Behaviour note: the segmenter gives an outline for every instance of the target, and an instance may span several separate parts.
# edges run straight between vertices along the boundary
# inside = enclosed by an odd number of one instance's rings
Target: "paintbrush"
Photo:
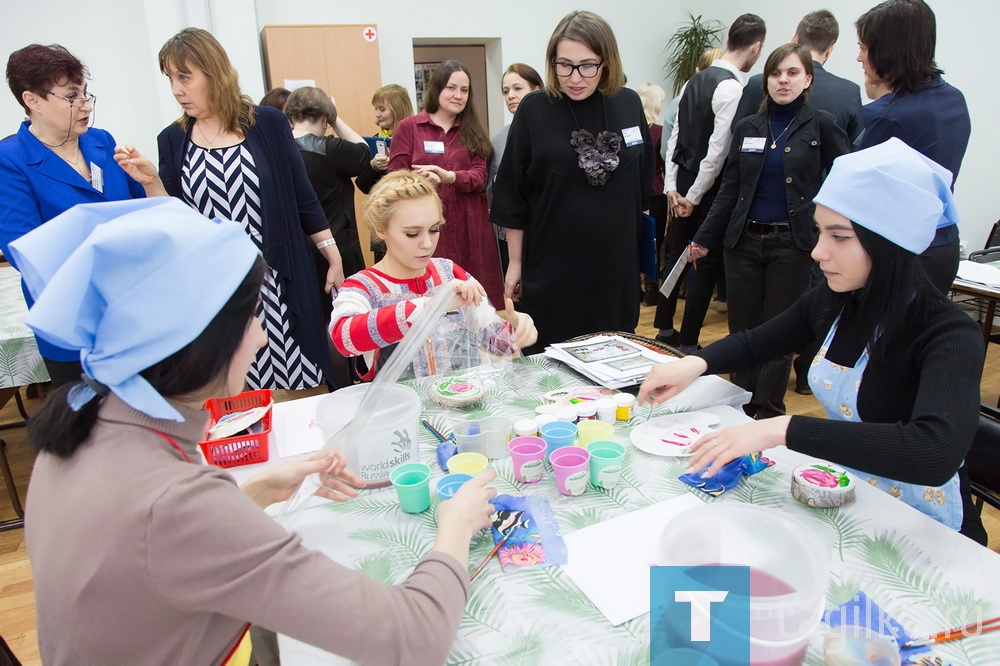
[[[425,419],[421,419],[422,423],[428,431],[429,430],[441,443],[445,443],[451,441],[449,438],[447,438],[439,431],[428,421]]]
[[[508,538],[513,531],[513,529],[509,529],[497,543],[487,556],[484,559],[476,568],[470,576],[470,582],[474,581],[491,559],[506,542]]]
[[[967,625],[950,629],[922,638],[913,640],[903,644],[900,649],[907,649],[916,647],[927,646],[939,643],[948,642],[1000,630],[1000,616],[986,620],[972,623]]]

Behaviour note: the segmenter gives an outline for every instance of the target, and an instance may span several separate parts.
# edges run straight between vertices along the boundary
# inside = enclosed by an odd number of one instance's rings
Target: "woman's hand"
[[[537,341],[538,333],[531,317],[526,313],[519,313],[514,310],[514,305],[511,298],[505,296],[505,312],[507,321],[511,324],[515,339],[520,349],[523,349],[532,345]]]
[[[439,504],[437,510],[437,518],[439,533],[454,532],[464,538],[467,547],[468,542],[475,533],[491,525],[491,517],[496,508],[488,501],[497,495],[496,489],[487,486],[496,478],[495,470],[490,469],[463,484],[452,498]]]
[[[145,157],[133,146],[128,144],[123,147],[118,145],[114,150],[114,158],[124,172],[145,188],[147,196],[168,196],[156,168],[149,159]]]
[[[387,171],[387,167],[389,162],[389,157],[382,155],[377,155],[371,160],[370,165],[373,170],[383,172]]]
[[[785,445],[787,430],[791,417],[786,415],[762,420],[747,424],[727,428],[709,433],[700,438],[691,448],[693,455],[688,461],[688,471],[696,472],[704,469],[702,475],[706,477],[712,476],[725,465],[742,456],[766,449]]]
[[[521,265],[519,261],[517,262],[511,260],[506,273],[504,286],[505,296],[510,298],[512,302],[518,302],[522,296],[521,273]]]
[[[451,308],[456,309],[468,305],[473,305],[478,306],[486,296],[485,290],[478,281],[471,277],[466,280],[453,280],[448,283],[447,287],[455,292],[456,296],[452,302]]]
[[[275,503],[288,500],[304,478],[314,473],[320,473],[322,486],[316,493],[317,496],[341,502],[358,495],[356,488],[362,488],[366,485],[359,477],[346,470],[346,463],[342,454],[320,451],[288,461],[266,471],[246,481],[239,489],[263,508]]]
[[[679,360],[667,362],[654,365],[641,385],[638,395],[638,404],[648,403],[652,405],[657,405],[675,396],[684,390],[707,370],[707,363],[701,358],[694,356],[687,356]]]
[[[436,165],[415,165],[411,165],[413,170],[429,178],[436,185],[440,183],[451,184],[455,182],[456,178],[455,172],[446,170]]]

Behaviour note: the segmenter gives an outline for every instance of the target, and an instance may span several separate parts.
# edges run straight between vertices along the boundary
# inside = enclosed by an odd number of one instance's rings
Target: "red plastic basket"
[[[272,410],[269,410],[262,419],[263,431],[259,433],[199,442],[200,447],[208,463],[224,468],[266,462],[269,457],[269,437],[271,432]],[[209,399],[205,405],[211,416],[209,426],[214,426],[222,416],[232,413],[244,411],[272,403],[272,390],[256,390],[242,393],[233,397]]]

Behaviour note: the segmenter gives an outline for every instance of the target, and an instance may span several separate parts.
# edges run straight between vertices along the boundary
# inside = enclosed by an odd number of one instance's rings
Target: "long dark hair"
[[[474,103],[471,84],[471,75],[467,67],[457,60],[445,60],[433,72],[425,93],[425,110],[429,113],[436,113],[439,109],[439,97],[447,85],[452,74],[457,71],[462,71],[469,77],[470,85],[466,106],[458,116],[460,123],[460,134],[461,142],[470,153],[488,160],[492,154],[492,142],[480,121]]]
[[[944,72],[935,63],[936,35],[936,19],[933,11],[923,0],[886,0],[863,14],[856,22],[858,40],[867,48],[869,63],[897,96],[923,89],[937,75]]]
[[[931,282],[918,256],[854,222],[854,232],[871,261],[871,269],[865,286],[853,293],[839,294],[837,306],[854,309],[857,319],[857,324],[868,333],[871,359],[884,358],[890,350],[902,344],[907,333],[911,334],[914,322],[924,321],[929,315],[948,302]]]
[[[142,371],[140,375],[164,397],[181,396],[211,388],[224,380],[232,360],[242,340],[245,331],[255,311],[265,270],[265,262],[259,255],[247,275],[228,301],[197,338],[167,358]],[[77,383],[63,386],[49,396],[37,413],[28,421],[27,428],[29,439],[38,451],[51,453],[61,458],[69,458],[89,436],[96,422],[102,399],[94,398],[76,413],[67,404],[67,394]]]

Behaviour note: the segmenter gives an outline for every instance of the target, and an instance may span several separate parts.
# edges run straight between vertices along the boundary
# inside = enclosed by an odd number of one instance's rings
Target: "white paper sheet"
[[[657,564],[660,540],[665,527],[672,518],[697,507],[703,506],[704,502],[693,495],[687,494],[574,532],[564,537],[568,552],[568,563],[562,568],[615,627],[650,611],[649,567]]]
[[[328,396],[318,395],[307,398],[274,404],[271,446],[277,448],[277,457],[285,458],[319,450],[324,444],[319,426],[315,422],[317,402]]]
[[[660,288],[660,293],[668,298],[679,280],[683,272],[686,265],[690,260],[689,250],[685,250],[670,271]]]
[[[996,289],[1000,289],[1000,268],[994,265],[988,264],[982,264],[966,260],[962,260],[959,264],[957,278],[958,280],[980,285],[984,285]]]
[[[315,80],[309,79],[284,79],[284,87],[290,91],[293,91],[299,88],[306,87],[315,87],[316,84]]]

